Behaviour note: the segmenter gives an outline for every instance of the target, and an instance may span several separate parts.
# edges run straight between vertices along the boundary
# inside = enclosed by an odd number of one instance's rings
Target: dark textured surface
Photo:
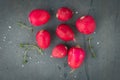
[[[0,0],[0,80],[120,80],[120,0]],[[62,23],[55,18],[55,13],[60,6],[67,6],[74,10],[75,14],[73,18],[69,21],[65,23],[67,23],[74,26],[72,26],[72,27],[75,32],[76,36],[77,43],[81,44],[81,46],[85,48],[87,53],[87,56],[84,64],[72,74],[69,74],[70,69],[67,64],[66,59],[67,58],[61,59],[52,59],[49,57],[51,53],[51,50],[56,44],[61,43],[65,43],[59,39],[55,35],[55,29],[57,25]],[[19,48],[19,43],[23,43],[27,42],[31,43],[35,42],[35,33],[41,29],[46,29],[51,32],[52,38],[52,43],[49,48],[45,50],[46,54],[46,55],[41,56],[35,51],[34,50],[29,52],[29,57],[31,57],[26,65],[22,65],[22,59],[24,49]],[[79,33],[76,30],[74,25],[75,21],[79,16],[86,15],[86,14],[90,14],[90,15],[94,16],[95,19],[97,23],[97,28],[94,34],[90,35],[91,36],[95,38],[92,42],[93,46],[95,47],[95,51],[98,57],[94,59],[90,57],[92,56],[88,50],[87,45],[88,43],[84,40],[86,40],[88,36],[85,36]],[[48,10],[52,16],[51,15],[51,19],[47,24],[42,27],[36,27],[34,28],[34,32],[32,34],[29,30],[22,29],[15,24],[19,21],[25,22],[28,25],[30,25],[27,18],[28,18],[28,14],[31,10],[36,8],[40,8]],[[72,42],[68,42],[67,45],[76,45]],[[78,12],[78,14],[75,13]]]

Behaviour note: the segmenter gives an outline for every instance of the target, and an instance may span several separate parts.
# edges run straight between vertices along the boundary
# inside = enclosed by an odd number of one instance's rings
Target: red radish
[[[93,17],[89,15],[85,15],[87,16],[83,16],[77,19],[76,23],[76,27],[78,30],[80,32],[87,35],[93,33],[95,31],[96,27],[96,23]]]
[[[41,9],[35,9],[31,11],[29,15],[29,19],[30,23],[34,26],[40,26],[48,22],[50,18],[50,14],[45,10]]]
[[[75,40],[74,37],[74,33],[72,29],[69,25],[65,24],[62,24],[58,25],[58,26],[56,30],[56,33],[59,38],[65,41],[68,41]]]
[[[63,7],[59,8],[56,14],[56,16],[58,19],[58,20],[62,21],[66,21],[72,18],[73,14],[72,10],[66,7]]]
[[[85,52],[82,48],[78,47],[71,47],[69,51],[68,52],[68,65],[73,69],[79,68],[83,62],[85,58]]]
[[[41,30],[37,32],[36,37],[36,41],[39,47],[43,49],[45,49],[49,47],[51,41],[51,37],[49,32],[46,30]]]
[[[59,44],[53,48],[51,57],[58,58],[62,58],[66,56],[67,54],[67,50],[68,50],[66,46],[62,44]]]

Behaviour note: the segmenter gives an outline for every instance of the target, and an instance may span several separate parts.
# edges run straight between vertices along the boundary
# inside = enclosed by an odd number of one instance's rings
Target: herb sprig
[[[18,23],[16,24],[22,28],[24,28],[32,31],[33,33],[33,28],[26,25],[25,23],[21,22],[16,22]]]
[[[88,40],[88,47],[90,51],[93,58],[97,57],[96,56],[96,54],[93,48],[94,48],[91,44],[91,40],[93,40],[93,37],[90,37],[86,40]]]
[[[43,55],[43,53],[42,49],[40,49],[37,45],[33,44],[26,43],[26,44],[21,43],[18,45],[22,48],[27,48],[36,49],[39,53],[39,54]]]
[[[28,62],[28,54],[27,56],[28,51],[32,49],[36,49],[39,53],[39,54],[43,55],[43,53],[42,49],[40,49],[37,45],[33,44],[31,44],[25,43],[27,44],[20,43],[19,46],[21,48],[25,48],[24,54],[23,57],[23,64],[29,63]]]

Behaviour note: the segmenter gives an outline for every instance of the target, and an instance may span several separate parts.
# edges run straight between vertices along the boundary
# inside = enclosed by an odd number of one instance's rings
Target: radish
[[[46,30],[41,30],[37,32],[36,37],[36,41],[38,45],[41,49],[45,49],[49,47],[51,41],[51,37],[49,32]]]
[[[45,10],[41,9],[36,9],[32,10],[29,14],[29,22],[34,26],[40,26],[48,22],[50,18],[50,14]]]
[[[56,30],[56,33],[59,38],[65,41],[68,41],[75,40],[74,35],[74,33],[72,29],[69,25],[65,24],[62,24],[58,25],[58,26]]]
[[[62,21],[66,21],[72,18],[73,14],[72,10],[66,7],[63,7],[59,8],[56,14],[56,16],[58,19],[58,20]]]
[[[76,22],[76,27],[78,30],[80,32],[87,35],[93,33],[95,31],[96,27],[96,23],[93,17],[89,15],[85,15],[87,16],[83,16],[77,19]]]
[[[67,55],[67,51],[68,49],[65,45],[61,44],[56,45],[54,48],[53,48],[51,57],[58,58],[62,58],[66,56]]]
[[[80,67],[83,62],[85,58],[85,52],[82,48],[78,47],[71,47],[68,52],[68,65],[74,70]]]

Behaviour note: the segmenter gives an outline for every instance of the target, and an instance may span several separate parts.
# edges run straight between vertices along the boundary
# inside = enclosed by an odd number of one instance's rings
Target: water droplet
[[[5,39],[6,39],[6,36],[2,37]]]
[[[32,59],[32,57],[29,57],[29,59]]]
[[[74,13],[78,14],[80,12],[77,11]]]
[[[22,69],[24,67],[23,63],[22,65]]]
[[[97,45],[101,44],[99,43],[101,42],[97,42]]]
[[[10,29],[13,27],[9,26],[7,27]]]
[[[39,64],[41,62],[38,61],[37,63]]]
[[[93,33],[96,34],[96,32]]]
[[[6,37],[5,35],[3,38],[3,41],[5,41]]]

